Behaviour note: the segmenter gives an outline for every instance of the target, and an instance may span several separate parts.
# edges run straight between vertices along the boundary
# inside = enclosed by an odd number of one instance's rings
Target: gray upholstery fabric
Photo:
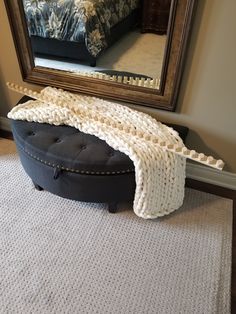
[[[98,172],[116,172],[120,171],[125,172],[129,172],[134,171],[134,166],[129,157],[122,153],[111,148],[106,142],[101,140],[95,136],[83,133],[74,128],[66,126],[54,126],[54,125],[23,121],[16,121],[12,120],[12,129],[15,140],[20,147],[36,157],[49,163],[54,164],[81,171]]]
[[[133,200],[136,185],[134,167],[133,163],[128,156],[112,148],[105,142],[94,136],[81,132],[74,128],[66,126],[57,126],[33,122],[11,120],[12,129],[15,141],[17,145],[23,167],[34,183],[46,190],[63,197],[82,201],[115,203]],[[188,132],[188,128],[176,125],[169,125],[177,131],[184,141]],[[19,102],[26,102],[29,98],[25,97]]]

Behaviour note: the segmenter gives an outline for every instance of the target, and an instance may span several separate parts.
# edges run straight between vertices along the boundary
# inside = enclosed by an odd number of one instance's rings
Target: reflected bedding
[[[108,40],[111,28],[126,17],[139,6],[139,0],[61,0],[23,0],[27,23],[30,36],[34,35],[45,38],[52,38],[63,41],[84,42],[88,51],[91,56],[96,58],[100,53],[108,47]]]

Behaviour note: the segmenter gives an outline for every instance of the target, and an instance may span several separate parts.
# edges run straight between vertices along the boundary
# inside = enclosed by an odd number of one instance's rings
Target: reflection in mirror
[[[159,89],[162,66],[166,42],[166,37],[171,0],[122,0],[118,1],[108,0],[22,0],[23,4],[35,65],[46,68],[57,69],[76,74],[100,79],[116,81],[122,83]]]
[[[133,76],[121,76],[126,69],[122,68],[115,69],[113,65],[101,67],[98,73],[99,60],[122,40],[127,29],[126,19],[116,24],[123,27],[121,34],[114,25],[108,33],[105,38],[109,40],[107,47],[96,57],[97,67],[91,67],[95,58],[90,58],[89,62],[76,60],[73,64],[86,65],[93,72],[90,76],[84,71],[79,75],[49,67],[35,66],[35,59],[36,53],[32,54],[32,46],[33,36],[41,37],[36,35],[29,35],[28,31],[31,23],[35,23],[35,29],[40,29],[42,23],[47,23],[49,27],[47,33],[51,33],[55,28],[57,32],[65,22],[67,28],[73,32],[77,25],[69,23],[69,19],[65,18],[60,24],[54,13],[49,22],[47,10],[43,10],[43,16],[45,20],[36,19],[36,22],[32,19],[27,23],[23,0],[4,0],[7,11],[21,71],[23,80],[29,83],[54,86],[68,90],[113,100],[168,110],[175,110],[185,62],[189,36],[192,24],[196,1],[192,0],[140,0],[139,8],[136,9],[136,18],[139,22],[128,29],[135,30],[140,34],[151,35],[156,32],[160,31],[159,26],[160,22],[165,24],[166,41],[161,68],[161,75],[159,88],[152,88],[151,83],[154,79],[159,79],[159,72],[156,68],[155,77],[141,69],[134,73],[129,71],[135,71],[129,67],[128,70]],[[78,55],[78,46],[80,46],[80,59],[85,45],[94,40],[93,36],[86,40],[86,34],[80,34],[83,27],[77,29],[77,38],[82,40],[81,46],[77,42],[60,40],[53,38],[41,38],[55,43],[54,52],[63,53],[73,53]],[[90,7],[89,2],[95,3],[95,0],[46,0],[32,0],[27,3],[31,5],[30,14],[37,12],[39,19],[42,6],[46,1],[48,5],[56,7],[60,4],[67,3],[61,15],[67,17],[66,12],[71,10],[71,4],[86,3],[86,8]],[[122,4],[118,15],[127,9],[126,2],[135,4],[137,0],[116,0],[109,3]],[[41,46],[51,55],[51,46],[47,43],[39,44]],[[109,16],[115,17],[113,10],[107,10],[105,16],[107,22]],[[105,72],[109,71],[120,71],[107,78]],[[136,57],[127,63],[132,66],[137,63]],[[85,8],[79,12],[78,8],[74,14],[79,15],[85,12]],[[152,78],[146,80],[142,76],[146,74]],[[52,61],[60,56],[53,56],[48,60]],[[169,10],[164,9],[167,3],[171,6]],[[147,60],[142,60],[141,64],[146,65]],[[84,48],[84,55],[88,55],[88,51]],[[139,73],[142,79],[135,79]],[[130,77],[131,84],[136,86],[127,85]],[[145,51],[155,51],[145,47]],[[96,0],[104,3],[109,0]],[[104,37],[97,37],[102,41]],[[69,49],[65,44],[69,44]]]

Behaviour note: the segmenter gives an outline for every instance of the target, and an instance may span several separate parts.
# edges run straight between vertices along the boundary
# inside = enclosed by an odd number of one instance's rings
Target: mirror
[[[171,4],[171,0],[147,1],[142,5],[140,0],[113,1],[107,0],[74,1],[70,0],[56,2],[43,0],[38,1],[22,0],[30,40],[34,58],[35,65],[48,68],[61,70],[75,74],[90,77],[95,77],[99,79],[116,81],[120,83],[158,89],[160,78],[165,47],[168,22]],[[158,19],[150,22],[150,17]]]
[[[122,1],[102,0],[56,0],[52,1],[46,0],[5,0],[23,78],[27,82],[54,86],[95,96],[122,101],[174,111],[183,68],[184,59],[194,7],[194,0],[126,0]]]

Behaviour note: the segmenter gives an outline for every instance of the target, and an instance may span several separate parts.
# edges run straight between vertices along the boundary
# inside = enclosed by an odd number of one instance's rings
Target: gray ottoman
[[[94,136],[83,133],[74,128],[66,126],[56,126],[32,122],[11,120],[13,135],[23,167],[32,180],[35,186],[39,190],[46,190],[59,196],[75,200],[89,202],[99,202],[108,203],[109,212],[114,212],[118,203],[126,201],[132,201],[134,197],[135,187],[135,175],[133,163],[127,155],[113,149],[105,142]],[[184,141],[188,131],[186,127],[170,125],[179,133]],[[19,103],[27,101],[29,97],[23,97]]]

